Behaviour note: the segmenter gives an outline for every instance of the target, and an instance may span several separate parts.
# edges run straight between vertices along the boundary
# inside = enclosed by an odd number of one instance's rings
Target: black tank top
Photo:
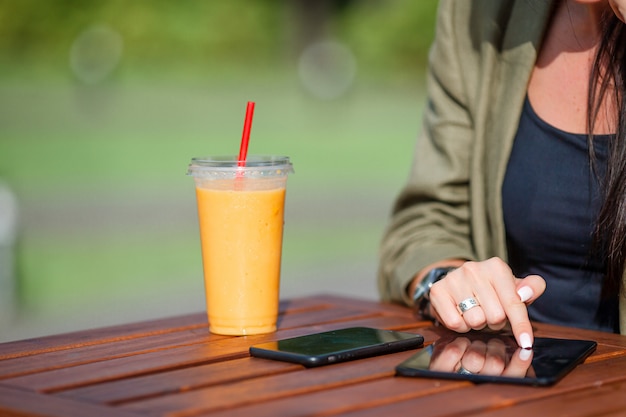
[[[538,117],[526,98],[502,188],[503,209],[510,266],[518,278],[533,274],[541,275],[547,282],[546,292],[528,308],[531,319],[544,322],[616,332],[619,328],[617,295],[610,299],[601,299],[601,291],[605,268],[604,261],[591,255],[592,234],[601,203],[598,181],[590,168],[587,140],[587,135],[566,133],[548,124]],[[605,173],[610,135],[599,135],[594,138],[594,146],[597,157],[598,176]]]

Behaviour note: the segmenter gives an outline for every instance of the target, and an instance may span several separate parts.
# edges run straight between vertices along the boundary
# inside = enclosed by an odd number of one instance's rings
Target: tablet
[[[496,382],[543,386],[554,384],[570,372],[589,355],[594,351],[597,345],[596,341],[546,338],[535,338],[532,349],[519,348],[512,334],[499,334],[480,332],[472,332],[465,334],[456,334],[443,337],[406,360],[396,367],[396,374],[401,376],[461,379],[476,382]]]
[[[357,359],[402,351],[423,346],[424,338],[420,334],[362,327],[353,327],[313,334],[250,346],[250,354],[255,357],[297,363],[309,367],[327,365]]]

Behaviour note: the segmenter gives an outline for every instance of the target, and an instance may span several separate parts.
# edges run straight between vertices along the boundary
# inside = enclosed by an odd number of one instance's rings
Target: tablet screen
[[[535,338],[532,350],[519,348],[512,334],[496,334],[488,332],[471,332],[466,334],[451,334],[443,337],[414,355],[396,367],[396,373],[403,376],[463,379],[478,382],[499,382],[535,385],[551,385],[558,381],[573,369],[595,350],[597,344],[593,341],[549,338]]]

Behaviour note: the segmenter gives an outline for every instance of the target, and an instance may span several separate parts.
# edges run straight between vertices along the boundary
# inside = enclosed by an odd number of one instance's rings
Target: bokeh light
[[[118,32],[105,25],[94,25],[83,31],[74,41],[70,49],[69,58],[69,63],[72,70],[77,79],[86,84],[96,84],[105,80],[115,69],[118,65],[122,56],[123,50],[123,38]]]
[[[299,59],[298,72],[300,80],[305,89],[315,97],[325,100],[331,100],[340,97],[348,91],[353,84],[357,70],[357,63],[354,55],[347,45],[338,41],[328,40],[313,43],[304,49]]]

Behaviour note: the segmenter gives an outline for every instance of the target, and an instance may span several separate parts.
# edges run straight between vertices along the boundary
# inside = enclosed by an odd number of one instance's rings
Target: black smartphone
[[[425,377],[469,380],[475,382],[498,382],[542,386],[554,384],[570,372],[589,355],[594,351],[597,345],[596,341],[547,338],[535,338],[532,349],[523,349],[518,346],[512,334],[497,334],[486,332],[473,332],[465,334],[456,334],[443,337],[403,362],[396,367],[396,375],[415,377]]]
[[[377,329],[365,327],[353,327],[301,336],[251,346],[249,350],[251,355],[256,357],[297,363],[309,367],[319,366],[407,350],[423,346],[424,339],[421,335],[412,333]]]

